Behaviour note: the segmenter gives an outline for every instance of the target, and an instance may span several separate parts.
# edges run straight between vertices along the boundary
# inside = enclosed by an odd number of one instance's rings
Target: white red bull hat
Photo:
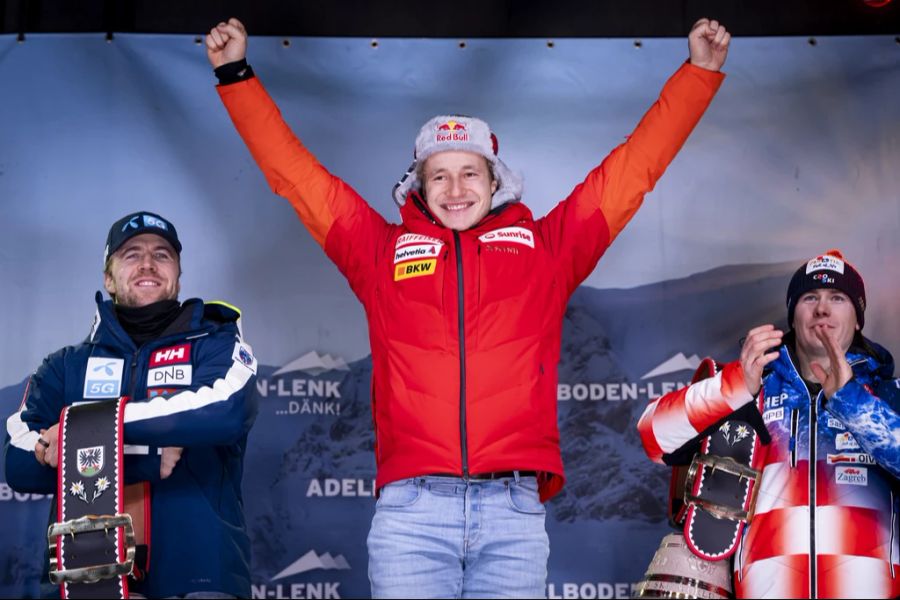
[[[413,163],[393,189],[393,196],[398,205],[404,205],[409,191],[422,189],[416,172],[418,164],[437,152],[454,150],[472,152],[483,156],[492,164],[495,177],[498,181],[498,186],[492,198],[492,209],[507,202],[520,201],[523,190],[523,180],[520,174],[512,172],[497,156],[498,142],[496,137],[485,122],[479,119],[460,115],[442,115],[430,119],[421,129],[416,139]]]

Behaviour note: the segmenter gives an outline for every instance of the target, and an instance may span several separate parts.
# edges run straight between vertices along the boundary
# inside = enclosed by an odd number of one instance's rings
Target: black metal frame
[[[234,15],[243,20],[253,35],[292,36],[476,38],[485,37],[563,38],[568,37],[682,37],[698,17],[708,16],[721,20],[737,36],[800,36],[900,34],[900,0],[892,0],[884,7],[874,7],[864,0],[560,0],[456,0],[452,2],[339,0],[257,0],[251,3],[232,0],[13,0],[0,0],[0,33],[99,32],[111,39],[114,33],[175,33],[202,34],[218,21]]]

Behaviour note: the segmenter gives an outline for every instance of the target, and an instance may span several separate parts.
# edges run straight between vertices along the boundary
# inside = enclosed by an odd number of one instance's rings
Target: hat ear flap
[[[418,161],[414,160],[408,169],[393,188],[392,193],[394,201],[402,207],[405,203],[408,193],[419,185],[416,169]]]
[[[495,175],[499,181],[499,186],[493,194],[491,207],[492,209],[508,202],[516,202],[520,200],[522,196],[524,185],[523,178],[520,173],[515,173],[508,168],[499,158],[493,161]]]

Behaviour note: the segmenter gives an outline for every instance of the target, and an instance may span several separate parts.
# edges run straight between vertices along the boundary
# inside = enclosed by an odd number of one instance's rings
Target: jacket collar
[[[861,348],[857,346],[851,346],[847,351],[846,356],[855,376],[865,382],[875,377],[882,379],[889,379],[893,376],[894,362],[892,355],[883,347],[865,338],[869,348]],[[772,370],[785,381],[790,381],[802,386],[804,385],[799,368],[799,362],[794,351],[790,348],[789,344],[783,344],[779,351],[779,358],[771,363]]]
[[[136,350],[136,346],[117,319],[114,306],[112,300],[104,300],[102,293],[98,290],[95,295],[95,300],[97,307],[87,342],[91,344],[131,350]],[[212,324],[204,321],[204,304],[202,300],[196,298],[187,300],[182,303],[182,312],[159,339],[177,333],[198,333],[213,328]]]
[[[439,222],[429,211],[425,202],[416,191],[412,191],[407,195],[407,200],[400,209],[402,220],[405,227],[413,232],[442,239],[448,239],[452,237],[452,231]],[[477,224],[463,233],[478,235],[498,228],[507,227],[524,220],[533,221],[533,216],[530,210],[522,202],[504,203],[493,209]]]

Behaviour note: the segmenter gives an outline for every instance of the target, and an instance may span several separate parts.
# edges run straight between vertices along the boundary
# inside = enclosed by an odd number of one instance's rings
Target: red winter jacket
[[[545,217],[537,220],[522,203],[505,204],[468,231],[456,232],[430,221],[410,197],[401,210],[402,224],[389,224],[343,181],[329,173],[293,134],[256,78],[217,88],[233,120],[274,192],[288,199],[313,236],[346,277],[367,313],[373,362],[372,408],[376,432],[377,488],[395,480],[432,473],[465,475],[518,469],[538,471],[542,501],[561,490],[564,480],[557,423],[556,394],[562,323],[567,301],[660,177],[706,109],[724,76],[686,64],[673,76],[632,135]]]

